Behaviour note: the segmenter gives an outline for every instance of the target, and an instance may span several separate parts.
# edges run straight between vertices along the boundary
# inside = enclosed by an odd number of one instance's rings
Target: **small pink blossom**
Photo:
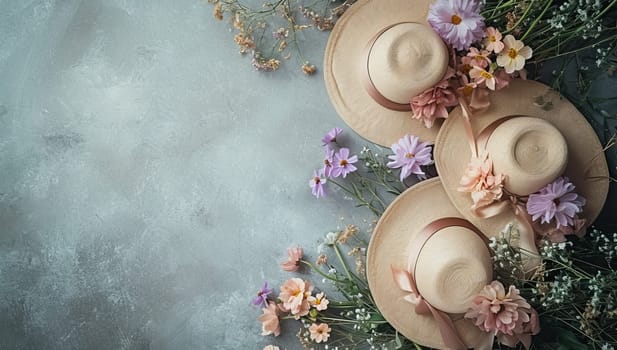
[[[322,142],[323,146],[328,146],[331,142],[336,142],[336,138],[341,134],[343,130],[341,128],[335,127],[326,133],[322,139]]]
[[[299,317],[307,315],[310,307],[308,300],[312,293],[313,287],[309,281],[304,281],[299,278],[293,278],[288,280],[281,286],[280,290],[279,299],[282,301],[284,309],[290,311],[294,316]]]
[[[272,334],[277,337],[280,333],[280,329],[279,310],[274,302],[270,301],[267,307],[263,309],[263,314],[258,317],[258,321],[262,323],[262,335],[268,335]]]
[[[500,341],[504,341],[506,345],[515,344],[520,340],[527,348],[531,341],[531,335],[539,333],[539,328],[537,314],[520,294],[519,290],[512,285],[507,292],[501,282],[497,281],[493,281],[488,285],[475,297],[469,310],[465,315],[465,318],[472,319],[475,325],[486,332],[494,332]]]
[[[447,108],[456,105],[457,101],[454,89],[450,86],[449,79],[454,76],[454,70],[449,68],[443,80],[438,83],[433,87],[416,96],[411,99],[411,105],[413,113],[413,118],[422,120],[427,128],[431,128],[437,118],[448,118],[448,113]]]
[[[319,311],[321,311],[326,310],[329,303],[329,300],[325,298],[325,296],[323,292],[317,294],[317,295],[313,297],[313,296],[308,297],[308,300],[311,306],[312,306]]]
[[[502,40],[502,35],[498,30],[493,27],[488,27],[485,32],[485,38],[483,41],[486,50],[490,52],[499,53],[504,49],[504,43],[500,40]]]
[[[318,324],[314,323],[309,327],[310,335],[310,339],[315,341],[316,343],[327,342],[328,339],[330,335],[331,328],[325,323]]]
[[[288,256],[288,260],[280,264],[281,268],[285,271],[294,272],[298,270],[300,261],[303,257],[303,249],[300,247],[293,248],[289,248],[287,251]]]
[[[474,47],[470,47],[469,51],[466,56],[461,57],[461,61],[463,64],[467,64],[471,66],[478,66],[482,68],[487,68],[492,61],[488,58],[489,52],[485,50],[481,51]]]
[[[322,169],[323,169],[323,174],[326,178],[331,176],[331,172],[333,168],[334,156],[335,151],[328,145],[327,144],[324,148],[324,162],[323,160],[324,165]]]
[[[510,81],[513,79],[512,75],[506,73],[504,69],[498,69],[493,73],[495,80],[496,84],[495,86],[495,90],[500,90],[509,86]]]
[[[460,181],[460,186],[457,191],[464,192],[470,192],[473,203],[472,209],[476,209],[484,207],[500,199],[503,193],[503,183],[506,177],[502,174],[493,175],[493,164],[486,150],[477,157],[472,157],[464,174]]]
[[[492,67],[489,68],[489,71],[487,71],[481,67],[477,66],[473,66],[469,73],[470,77],[473,79],[476,84],[480,85],[484,83],[490,90],[495,90],[496,81],[492,71],[494,71]]]

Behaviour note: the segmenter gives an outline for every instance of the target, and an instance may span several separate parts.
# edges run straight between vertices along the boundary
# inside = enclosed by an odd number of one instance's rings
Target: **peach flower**
[[[280,264],[281,267],[284,271],[293,272],[298,270],[300,261],[303,257],[303,250],[300,246],[295,248],[289,248],[287,251],[288,256],[288,260]]]
[[[519,290],[512,286],[510,286],[507,294],[501,282],[497,281],[493,281],[490,285],[485,286],[478,296],[475,297],[469,310],[465,315],[465,317],[473,320],[475,325],[486,332],[493,332],[497,336],[499,341],[508,346],[513,346],[520,341],[528,348],[531,342],[531,335],[535,335],[539,332],[539,328],[537,314],[520,294]]]
[[[279,299],[283,302],[283,308],[290,311],[297,318],[308,314],[310,306],[308,299],[311,295],[313,287],[309,281],[304,281],[299,278],[293,278],[286,281],[280,288],[281,292],[279,295]]]
[[[503,192],[503,183],[506,177],[502,174],[493,175],[493,163],[488,156],[488,152],[484,151],[477,158],[473,156],[464,174],[460,181],[460,186],[457,191],[464,192],[470,192],[473,203],[472,209],[478,209],[489,205],[495,201],[501,199]]]
[[[500,40],[502,40],[502,35],[498,30],[493,27],[488,27],[485,32],[486,37],[483,42],[486,50],[491,51],[496,53],[500,53],[504,47],[504,43]]]
[[[277,346],[272,345],[268,345],[264,347],[263,350],[279,350],[281,349]]]
[[[308,300],[311,306],[312,306],[319,311],[321,311],[326,310],[329,303],[329,300],[325,298],[323,291],[322,293],[318,293],[315,297],[311,296],[308,297]]]
[[[318,324],[314,323],[309,327],[310,335],[310,339],[314,340],[316,343],[327,342],[328,339],[330,335],[331,328],[325,323]]]
[[[510,74],[523,69],[525,64],[526,59],[531,59],[533,52],[529,46],[525,46],[523,42],[515,39],[512,35],[506,35],[503,41],[505,46],[503,50],[497,58],[496,61],[499,67],[504,67],[506,72]]]
[[[457,104],[457,99],[454,91],[448,80],[454,76],[454,70],[449,67],[447,72],[442,80],[433,87],[416,96],[411,98],[411,106],[413,113],[413,118],[422,120],[427,128],[431,128],[437,118],[448,118],[448,113],[447,108]]]
[[[461,62],[470,66],[478,66],[484,68],[488,67],[491,62],[492,61],[488,58],[489,52],[484,50],[481,51],[474,47],[470,47],[469,51],[466,56],[461,57]]]
[[[468,75],[473,79],[476,84],[480,85],[483,83],[491,90],[495,90],[496,86],[496,80],[493,74],[493,68],[489,66],[489,71],[487,71],[483,68],[478,66],[473,66]]]
[[[262,335],[268,335],[272,334],[277,337],[280,333],[280,326],[278,312],[278,308],[274,302],[270,301],[267,307],[263,309],[263,314],[258,317],[258,321],[262,323]]]

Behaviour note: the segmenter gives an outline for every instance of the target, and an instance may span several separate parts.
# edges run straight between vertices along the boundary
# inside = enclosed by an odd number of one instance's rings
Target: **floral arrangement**
[[[531,217],[535,229],[546,233],[537,244],[542,263],[532,276],[525,274],[523,256],[529,253],[511,243],[518,239],[517,227],[509,226],[490,242],[496,279],[477,295],[465,316],[481,329],[494,335],[494,348],[513,347],[552,349],[615,349],[617,342],[617,233],[609,234],[593,227],[585,236],[578,216],[586,202],[567,178],[561,177],[520,201],[504,190],[505,175],[495,173],[488,153],[479,151],[472,158],[458,190],[470,193],[476,211],[508,198]],[[513,78],[531,79],[541,73],[544,62],[561,57],[563,65],[550,73],[553,88],[562,91],[584,112],[594,112],[603,115],[604,142],[610,137],[607,121],[613,117],[603,109],[604,100],[596,100],[590,93],[593,86],[592,71],[611,76],[617,66],[616,0],[519,1],[505,0],[470,1],[466,0],[436,0],[430,8],[427,21],[450,48],[450,67],[441,82],[411,99],[412,116],[431,128],[437,118],[447,118],[449,109],[462,102],[473,113],[488,108],[490,91],[504,89]],[[263,311],[258,318],[264,336],[279,336],[282,322],[299,322],[297,337],[304,348],[324,348],[419,349],[423,348],[399,335],[383,318],[370,295],[364,271],[364,256],[368,242],[356,226],[350,225],[343,230],[325,234],[316,262],[307,261],[302,247],[290,247],[281,269],[295,274],[275,289],[264,283],[252,303]],[[334,192],[349,195],[379,218],[393,198],[408,188],[412,174],[420,180],[436,175],[433,167],[432,146],[409,134],[391,146],[390,151],[368,146],[356,155],[341,142],[342,129],[336,127],[322,138],[323,162],[308,181],[313,196],[323,198]],[[242,54],[251,54],[253,67],[261,71],[277,71],[282,61],[291,59],[290,47],[296,50],[304,74],[313,74],[317,68],[302,57],[299,33],[310,28],[329,30],[354,0],[339,2],[318,0],[306,7],[298,0],[279,0],[254,10],[235,0],[210,0],[214,5],[214,18],[221,20],[228,17],[236,31],[234,38]],[[578,80],[578,91],[571,93],[562,88],[573,62]],[[298,277],[303,270],[313,270],[328,285],[319,289],[313,280]],[[546,109],[552,104],[539,95],[534,103]],[[356,270],[348,266],[353,258]],[[335,263],[330,262],[332,254],[337,257]],[[279,349],[274,344],[264,349]]]
[[[494,350],[504,346],[549,349],[617,349],[617,238],[617,233],[606,234],[594,227],[585,236],[556,239],[547,235],[537,243],[542,264],[531,276],[527,275],[523,257],[528,253],[512,244],[519,238],[517,228],[510,224],[495,238],[491,238],[489,246],[492,253],[495,279],[475,299],[465,316],[483,330],[495,335]],[[269,287],[267,281],[256,293],[253,305],[261,307],[262,313],[257,318],[264,336],[280,336],[282,322],[298,322],[297,335],[300,345],[306,348],[340,349],[364,347],[374,349],[422,349],[422,347],[401,336],[385,320],[374,303],[365,276],[366,235],[370,233],[371,225],[364,236],[355,225],[349,225],[342,230],[326,233],[318,248],[320,253],[314,262],[309,261],[301,247],[288,248],[287,259],[279,264],[283,271],[294,274],[277,289]],[[332,192],[352,195],[360,206],[365,206],[378,216],[382,213],[377,204],[385,193],[399,194],[408,186],[405,182],[412,173],[420,179],[425,179],[432,163],[431,147],[408,135],[392,145],[389,154],[380,154],[365,146],[359,158],[341,143],[342,128],[335,128],[327,133],[322,141],[326,162],[316,173],[323,177],[311,179],[309,185],[314,196],[321,198]],[[552,186],[551,194],[558,193],[564,197],[572,194],[568,179],[560,178]],[[313,281],[299,277],[298,273],[313,271],[326,284],[324,289],[318,289]],[[277,350],[278,346],[268,345],[263,350]],[[543,218],[561,213],[543,213]],[[568,223],[568,215],[557,219]],[[410,153],[417,155],[418,159],[406,156]],[[325,293],[333,287],[337,293]],[[337,187],[327,189],[332,182]],[[335,172],[335,167],[344,168]]]

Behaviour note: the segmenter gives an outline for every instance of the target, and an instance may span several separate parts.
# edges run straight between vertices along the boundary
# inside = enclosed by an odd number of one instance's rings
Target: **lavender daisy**
[[[334,150],[328,145],[326,145],[324,151],[324,160],[323,173],[325,177],[329,177],[331,176],[331,172],[333,168],[334,156]]]
[[[313,195],[318,198],[326,196],[325,185],[327,181],[324,175],[324,168],[314,171],[314,176],[309,182],[309,186],[311,187]]]
[[[483,18],[480,14],[480,2],[472,0],[438,0],[430,7],[427,19],[435,32],[437,32],[446,43],[458,50],[467,50],[473,42],[481,40],[484,34],[484,25]]]
[[[400,179],[402,181],[413,173],[422,179],[426,175],[419,166],[429,165],[433,162],[429,145],[425,142],[419,142],[419,138],[416,136],[406,135],[396,143],[392,145],[391,149],[396,154],[387,156],[392,160],[386,164],[390,168],[401,168]]]
[[[336,127],[332,129],[323,137],[322,142],[324,147],[328,145],[332,142],[336,142],[336,137],[341,134],[343,130],[340,128]]]
[[[566,226],[572,226],[577,213],[580,213],[586,202],[585,198],[573,192],[575,186],[571,183],[567,177],[559,177],[558,179],[542,188],[539,192],[530,195],[526,205],[527,211],[534,221],[541,217],[541,223],[548,223],[555,219],[557,223],[557,229]]]
[[[344,178],[350,173],[355,171],[358,169],[352,164],[357,162],[358,158],[356,155],[350,157],[349,154],[350,152],[348,148],[341,148],[338,153],[334,154],[334,161],[333,168],[331,172],[331,176],[334,177],[342,176]]]
[[[257,296],[251,301],[254,306],[258,306],[262,305],[265,307],[269,306],[268,305],[267,298],[270,293],[274,290],[268,288],[268,284],[266,280],[263,287],[257,292]]]

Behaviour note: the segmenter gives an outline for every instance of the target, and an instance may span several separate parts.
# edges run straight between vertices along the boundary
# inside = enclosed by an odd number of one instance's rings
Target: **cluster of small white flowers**
[[[594,292],[589,302],[589,306],[592,308],[589,311],[594,318],[600,315],[601,311],[601,307],[600,302],[601,304],[600,296],[603,292],[603,288],[605,284],[605,279],[602,275],[599,270],[596,275],[589,280],[588,289]]]
[[[547,294],[542,300],[542,306],[548,308],[548,307],[557,306],[567,303],[574,296],[573,289],[573,280],[570,276],[563,274],[565,275],[559,275],[555,277],[554,281],[549,283],[549,289]]]
[[[598,251],[605,255],[606,261],[610,264],[617,256],[617,232],[608,235],[594,228],[589,234],[589,236],[592,241],[597,248]]]
[[[552,16],[548,21],[551,28],[559,30],[572,23],[578,20],[579,21],[584,23],[580,36],[584,39],[599,37],[603,29],[603,27],[599,20],[597,19],[598,15],[603,9],[602,5],[599,0],[569,0],[553,10]],[[553,35],[559,35],[556,30]]]
[[[495,268],[504,269],[511,272],[513,275],[517,275],[518,273],[522,272],[521,268],[522,264],[520,252],[511,246],[507,237],[512,234],[513,228],[509,225],[500,237],[491,237],[489,240],[489,248],[494,252],[492,257]]]
[[[557,260],[557,259],[565,264],[569,265],[571,264],[570,255],[568,247],[572,246],[572,242],[568,242],[570,241],[556,243],[544,240],[540,245],[538,250],[542,258],[546,259]]]
[[[601,350],[615,350],[615,349],[612,345],[608,344],[604,344],[601,348]]]

